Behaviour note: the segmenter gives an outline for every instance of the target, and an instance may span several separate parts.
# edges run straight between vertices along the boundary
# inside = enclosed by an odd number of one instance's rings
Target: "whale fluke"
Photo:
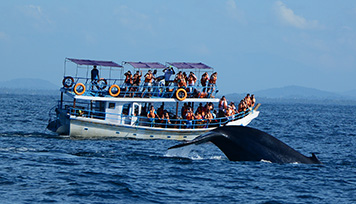
[[[321,163],[313,152],[311,157],[307,157],[292,148],[269,134],[253,128],[241,126],[225,126],[213,130],[199,136],[193,140],[170,147],[169,149],[177,148],[193,144],[200,144],[208,142],[214,143],[227,157],[230,161],[259,161],[263,160],[275,163],[293,163],[316,164],[321,164]]]

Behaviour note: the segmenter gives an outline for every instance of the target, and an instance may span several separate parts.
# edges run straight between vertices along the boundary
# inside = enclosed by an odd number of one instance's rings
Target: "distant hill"
[[[255,94],[261,97],[269,98],[286,99],[336,99],[340,97],[344,97],[340,94],[332,93],[333,92],[324,91],[312,88],[308,88],[299,86],[285,86],[287,87],[275,88],[267,89],[259,91],[256,91]]]
[[[340,93],[336,93],[325,91],[320,90],[312,88],[308,88],[299,86],[287,86],[279,88],[274,88],[256,91],[250,93],[255,95],[258,101],[267,102],[295,102],[302,103],[306,102],[323,103],[333,103],[352,104],[356,104],[356,90]],[[246,93],[235,93],[231,94],[227,94],[226,96],[229,100],[238,102],[244,97],[246,96]]]
[[[7,81],[0,81],[0,86],[1,88],[14,89],[36,90],[57,90],[60,88],[59,87],[46,80],[41,79],[25,78],[17,78],[19,79],[15,79]]]

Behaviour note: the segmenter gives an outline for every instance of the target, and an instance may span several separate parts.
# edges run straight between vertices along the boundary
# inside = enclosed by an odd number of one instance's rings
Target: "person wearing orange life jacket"
[[[219,111],[218,113],[219,117],[224,117],[227,109],[228,104],[226,99],[225,96],[222,96],[222,97],[219,102]]]
[[[193,121],[195,117],[191,107],[188,107],[188,109],[185,117],[187,121],[187,128],[192,128],[192,119]]]

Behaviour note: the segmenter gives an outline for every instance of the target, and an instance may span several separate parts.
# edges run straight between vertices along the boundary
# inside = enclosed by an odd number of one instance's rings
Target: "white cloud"
[[[48,27],[53,25],[53,23],[49,18],[48,16],[43,10],[40,6],[32,5],[27,5],[22,8],[23,13],[31,20],[32,20],[31,24],[37,28],[44,29],[48,29]]]
[[[226,3],[226,7],[227,13],[232,19],[236,20],[240,23],[245,24],[247,23],[246,20],[244,16],[244,12],[238,8],[236,3],[235,0],[227,0]]]
[[[312,29],[319,28],[321,27],[318,22],[317,20],[308,20],[301,16],[296,15],[293,10],[287,7],[283,2],[279,1],[278,0],[275,4],[275,6],[276,12],[279,18],[284,24],[295,27],[301,29]]]

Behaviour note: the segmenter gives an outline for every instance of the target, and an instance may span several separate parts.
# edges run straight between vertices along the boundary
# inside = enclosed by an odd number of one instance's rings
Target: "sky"
[[[123,61],[174,62],[202,62],[214,68],[218,73],[218,85],[221,94],[242,93],[294,85],[335,92],[342,92],[356,89],[356,1],[352,0],[297,0],[244,0],[106,0],[102,1],[82,0],[54,0],[49,1],[13,0],[1,2],[0,13],[0,53],[2,81],[20,78],[38,78],[47,80],[59,86],[63,78],[64,58],[72,58],[115,61],[119,64]]]

